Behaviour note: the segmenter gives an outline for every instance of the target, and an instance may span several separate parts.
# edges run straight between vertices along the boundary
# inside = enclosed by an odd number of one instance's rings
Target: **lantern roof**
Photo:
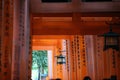
[[[59,56],[55,56],[58,58],[65,58],[61,53]]]
[[[119,37],[120,35],[120,34],[116,33],[112,31],[112,27],[110,25],[110,31],[106,33],[105,33],[102,35],[99,36],[110,37]]]
[[[111,32],[108,32],[100,36],[111,37],[119,37],[120,35],[120,34],[118,34],[114,32],[110,31]]]

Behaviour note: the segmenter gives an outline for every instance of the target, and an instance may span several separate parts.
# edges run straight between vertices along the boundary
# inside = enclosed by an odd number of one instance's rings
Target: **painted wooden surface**
[[[5,0],[1,3],[3,3],[2,14],[5,14],[3,15],[2,16],[3,20],[2,21],[2,26],[3,26],[1,30],[3,31],[1,31],[2,33],[2,39],[1,37],[2,43],[2,49],[1,47],[2,53],[2,80],[12,79],[11,78],[11,68],[12,60],[11,62],[12,56],[12,47],[13,39],[12,41],[13,33],[12,35],[13,31],[13,0]]]
[[[105,17],[105,15],[100,17],[96,16],[98,17],[94,18],[95,16],[90,20],[90,16],[84,17],[79,13],[75,13],[69,14],[68,12],[68,17],[65,12],[65,14],[61,13],[60,15],[60,13],[55,15],[53,14],[47,14],[39,16],[40,15],[34,16],[33,14],[33,21],[31,26],[32,26],[33,35],[55,35],[53,34],[58,35],[98,35],[108,32],[109,28],[109,25],[105,23],[108,21],[110,21],[112,20],[107,18],[112,18],[112,16],[110,17]],[[120,33],[120,30],[119,25],[113,25],[114,27],[113,26],[113,31],[117,33]],[[120,16],[120,15],[116,15],[119,16]],[[118,21],[117,19],[116,22]],[[120,25],[120,22],[118,22],[119,23]]]
[[[2,18],[3,13],[2,15],[3,9],[2,11],[3,6],[3,2],[4,1],[0,0],[0,80],[2,80],[2,64],[3,66],[2,61],[3,63],[2,56],[2,30],[3,26],[2,24],[3,16]]]
[[[108,25],[106,25],[103,20],[103,22],[86,22],[78,23],[81,22],[80,15],[81,17],[81,15],[77,13],[67,15],[62,13],[64,16],[68,16],[73,18],[71,22],[71,18],[67,21],[46,21],[48,22],[37,20],[33,20],[34,23],[31,23],[32,27],[37,27],[31,30],[33,31],[32,35],[40,35],[44,34],[46,35],[41,37],[40,38],[44,39],[48,34],[51,34],[56,35],[51,38],[51,39],[55,37],[59,41],[54,42],[54,40],[51,44],[48,40],[47,46],[52,46],[53,51],[54,55],[53,56],[60,54],[58,51],[59,48],[66,48],[67,53],[63,53],[66,55],[66,59],[67,63],[64,66],[56,64],[56,60],[54,57],[53,62],[54,62],[53,67],[54,71],[53,72],[53,78],[58,78],[58,77],[64,80],[75,80],[82,79],[86,76],[90,76],[93,80],[101,80],[106,78],[110,78],[113,75],[117,75],[118,80],[120,79],[120,56],[119,54],[120,52],[110,49],[106,51],[103,51],[103,38],[100,38],[95,35],[88,36],[80,35],[74,35],[77,34],[98,34],[103,33],[108,31]],[[30,37],[29,14],[28,10],[29,4],[29,0],[18,0],[20,1],[14,0],[16,1],[10,0],[4,0],[4,5],[2,8],[2,3],[0,2],[0,32],[0,80],[30,80],[31,76],[31,62],[32,57],[31,50],[31,46],[42,45],[47,45],[43,43],[43,42],[39,44],[36,43],[32,45],[30,39],[32,38]],[[65,36],[58,38],[57,33],[58,35],[63,34],[72,34],[71,36],[69,35],[69,37]],[[120,30],[118,26],[113,29],[116,32],[120,32],[119,30]],[[64,43],[63,44],[61,40],[63,38],[68,39],[69,42],[65,41],[62,41],[66,43]],[[41,49],[46,47],[38,47],[41,48]],[[35,37],[35,38],[39,38],[39,37]],[[60,13],[59,16],[61,16]],[[50,37],[47,38],[50,39]],[[64,45],[64,47],[61,46]]]
[[[104,43],[104,39],[103,37],[99,37],[96,35],[83,35],[85,36],[77,35],[71,35],[71,38],[69,34],[69,39],[63,40],[60,38],[56,37],[57,44],[52,46],[56,46],[55,49],[55,55],[53,56],[60,54],[58,51],[59,47],[60,48],[67,51],[62,54],[66,56],[66,64],[64,65],[56,65],[56,61],[54,61],[54,68],[56,68],[54,73],[53,75],[54,77],[52,78],[58,78],[58,77],[62,79],[63,80],[84,80],[82,79],[86,76],[88,76],[93,80],[97,80],[110,79],[112,75],[117,75],[117,79],[119,80],[119,52],[114,50],[110,49],[106,51],[103,51]],[[49,48],[54,42],[53,41],[49,47],[49,43],[51,41],[48,41],[46,39],[46,46],[41,43],[42,46],[44,46],[46,47],[41,47],[39,46],[40,44],[38,44],[39,49],[47,49],[47,45]],[[52,36],[50,39],[50,35],[48,40],[52,40],[53,38]],[[40,39],[40,37],[36,37],[36,39]],[[33,45],[36,46],[37,49],[37,45]],[[43,36],[42,39],[43,41]],[[35,41],[34,42],[35,44]]]
[[[120,9],[120,2],[116,0],[117,1],[107,2],[82,2],[82,0],[72,0],[72,2],[64,3],[42,3],[41,1],[37,0],[31,0],[31,12],[34,13],[63,13],[78,12],[114,12],[118,11],[119,13]]]
[[[10,80],[30,80],[31,78],[31,56],[33,56],[29,54],[31,53],[30,51],[30,47],[31,47],[29,43],[30,43],[30,31],[29,20],[28,16],[29,16],[28,8],[29,10],[28,6],[29,8],[28,2],[29,4],[29,0],[18,0],[13,2],[15,3],[14,7],[14,16],[13,21],[14,19],[13,26],[13,42],[14,42],[12,46],[13,46],[12,64],[12,79]]]

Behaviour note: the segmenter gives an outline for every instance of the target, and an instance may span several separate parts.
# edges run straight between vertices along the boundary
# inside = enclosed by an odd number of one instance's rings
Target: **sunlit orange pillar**
[[[110,48],[111,49],[106,50],[102,50],[104,49],[104,39],[103,37],[99,37],[96,35],[92,35],[90,39],[90,36],[85,37],[88,38],[87,41],[91,40],[93,42],[89,42],[92,46],[88,48],[90,49],[86,50],[90,53],[88,60],[92,62],[89,62],[89,64],[88,68],[89,74],[93,80],[109,79],[112,77],[110,76],[116,76],[117,74],[117,79],[119,79],[118,72],[119,74],[119,63],[116,61],[119,60],[118,53],[119,55],[119,51],[114,50]],[[92,57],[93,55],[93,60],[91,61],[90,57]],[[92,66],[90,65],[91,63],[92,65]],[[92,54],[91,52],[92,49]],[[92,47],[93,45],[93,49]],[[91,71],[92,70],[94,71]]]
[[[88,60],[89,62],[87,54],[87,49],[88,45],[87,47],[86,42],[85,36],[81,35],[83,36],[79,36],[80,42],[79,40],[80,48],[80,76],[81,74],[80,79],[84,79],[84,77],[89,76],[88,73]]]
[[[96,59],[99,59],[100,60],[96,55],[98,55],[96,54],[97,52],[96,51],[97,51],[97,49],[99,46],[98,44],[96,44],[96,40],[95,40],[94,35],[85,35],[85,45],[86,45],[87,69],[88,70],[88,73],[87,76],[89,76],[92,80],[99,80],[99,78],[96,78],[96,76],[98,72],[97,71],[98,69],[96,71],[96,67],[98,67],[98,64],[100,64],[99,66],[103,66],[103,65],[101,65],[101,63],[98,63],[96,62],[97,60]],[[100,69],[101,70],[102,67]],[[98,45],[96,46],[96,45]],[[97,47],[98,46],[98,47]],[[100,50],[99,50],[100,51]],[[96,73],[97,72],[97,73]],[[98,77],[98,76],[97,76]],[[100,80],[101,80],[101,79]]]
[[[56,60],[56,56],[55,58],[56,54],[57,50],[56,51],[56,46],[54,46],[53,53],[53,70],[52,68],[53,72],[53,79],[57,77],[57,67]]]
[[[66,63],[61,65],[63,66],[63,80],[69,80],[69,65],[70,67],[69,62],[69,53],[68,49],[69,51],[68,47],[69,49],[69,44],[68,40],[62,40],[62,47],[63,53],[62,51],[63,57],[64,55],[66,59]]]
[[[62,69],[63,65],[59,64],[56,65],[56,70],[57,68],[56,73],[57,74],[56,78],[59,78],[63,80],[63,67]],[[57,43],[56,50],[56,56],[60,55],[60,53],[61,55],[60,50],[62,50],[62,40],[60,38]],[[57,59],[56,62],[57,63]]]
[[[75,50],[74,40],[74,36],[71,36],[70,41],[70,51],[71,49],[70,56],[70,72],[71,80],[76,80],[76,74],[77,76],[76,71],[76,67],[75,54],[74,50]]]
[[[86,48],[85,43],[84,36],[74,35],[76,36],[71,36],[70,42],[71,40],[70,48],[71,46],[70,50],[71,48],[70,57],[70,79],[76,80],[83,79],[86,75],[87,77],[87,61],[86,52]]]

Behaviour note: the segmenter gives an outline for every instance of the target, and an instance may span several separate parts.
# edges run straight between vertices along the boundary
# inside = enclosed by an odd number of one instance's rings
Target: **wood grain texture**
[[[80,17],[82,16],[78,13],[74,13],[71,17],[58,17],[60,18],[52,16],[50,17],[46,17],[46,20],[42,18],[45,18],[43,17],[33,17],[32,20],[32,26],[31,24],[33,35],[77,35],[75,34],[80,35],[99,35],[105,33],[109,31],[109,25],[105,23],[108,21],[112,21],[111,20],[112,17],[96,17],[90,18],[90,16],[88,17]],[[120,33],[120,29],[119,25],[113,25],[113,31],[117,33]],[[67,18],[67,22],[66,20]]]
[[[3,6],[3,2],[4,1],[0,0],[0,80],[2,80],[2,64],[3,66],[2,61],[3,63],[2,56],[2,32],[3,24],[2,26],[3,19],[2,15],[3,16],[2,12],[3,14],[3,9],[2,11]]]
[[[31,0],[31,13],[61,13],[76,12],[119,12],[120,10],[120,3],[119,1],[109,2],[83,2],[80,0],[73,0],[72,2],[66,3],[42,3],[41,1],[37,0]]]

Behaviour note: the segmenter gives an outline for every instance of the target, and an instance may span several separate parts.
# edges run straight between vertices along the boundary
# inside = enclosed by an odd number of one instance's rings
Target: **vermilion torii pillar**
[[[1,16],[0,25],[0,80],[30,80],[31,68],[30,64],[31,64],[31,57],[29,60],[30,54],[29,54],[30,52],[29,46],[30,40],[30,25],[29,20],[30,22],[29,15],[29,0],[0,0],[0,18]]]

